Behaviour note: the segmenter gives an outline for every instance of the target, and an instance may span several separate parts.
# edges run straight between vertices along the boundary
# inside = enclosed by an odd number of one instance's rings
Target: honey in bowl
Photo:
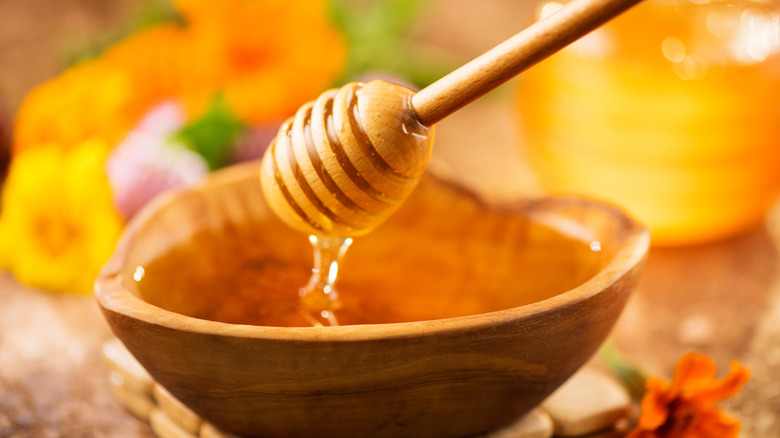
[[[503,209],[488,209],[472,196],[464,196],[461,189],[426,176],[424,181],[395,215],[373,233],[355,239],[339,270],[338,293],[334,310],[339,325],[372,324],[432,320],[498,311],[544,300],[576,287],[591,278],[611,260],[610,243],[597,241],[582,228],[568,222],[553,224],[548,220]],[[188,240],[183,240],[137,268],[136,283],[140,297],[151,304],[179,314],[226,323],[285,327],[313,326],[311,318],[300,309],[299,291],[311,276],[312,250],[306,236],[290,228],[271,214],[236,224],[199,231]],[[188,275],[175,275],[185,270]]]
[[[220,318],[256,324],[281,301],[270,296],[278,292],[294,301],[311,268],[311,248],[305,236],[282,224],[258,196],[257,164],[247,164],[214,174],[204,185],[162,197],[133,220],[96,283],[96,298],[110,328],[157,381],[207,422],[236,435],[305,437],[386,436],[446,437],[471,436],[507,425],[538,404],[592,356],[613,326],[639,276],[648,245],[647,231],[619,210],[585,200],[552,198],[529,202],[508,210],[484,206],[453,186],[425,176],[411,198],[390,220],[363,238],[356,239],[341,269],[339,327],[282,327],[215,322]],[[412,320],[432,316],[443,317],[544,299],[533,304],[468,316],[392,324],[350,324],[351,297],[368,292],[376,320]],[[199,250],[191,262],[169,263],[170,273],[153,266],[178,249],[186,255],[188,246]],[[202,284],[201,279],[218,270],[217,276],[230,285]],[[242,252],[256,255],[244,258],[243,270],[227,265]],[[200,246],[207,229],[213,231],[211,248]],[[193,284],[189,293],[178,282]],[[288,324],[307,325],[305,318]],[[186,316],[165,307],[198,316]],[[227,242],[242,242],[233,249]],[[246,275],[263,269],[263,275]]]

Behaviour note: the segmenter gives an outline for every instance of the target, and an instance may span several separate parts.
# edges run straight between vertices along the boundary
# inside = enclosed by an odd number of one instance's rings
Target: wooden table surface
[[[780,242],[780,212],[773,212],[763,227],[725,241],[695,247],[652,249],[643,278],[614,330],[612,341],[628,359],[652,372],[668,376],[679,356],[688,351],[698,351],[711,355],[725,371],[731,359],[739,359],[753,371],[753,377],[740,396],[728,402],[728,408],[743,420],[743,437],[764,438],[780,435],[780,345],[780,284],[777,247]],[[153,437],[149,427],[126,412],[114,399],[108,388],[107,370],[101,360],[100,347],[111,335],[91,296],[53,294],[20,286],[9,273],[0,272],[0,437]],[[511,85],[439,125],[434,159],[438,168],[449,168],[462,182],[502,200],[541,194],[523,157],[510,105]]]

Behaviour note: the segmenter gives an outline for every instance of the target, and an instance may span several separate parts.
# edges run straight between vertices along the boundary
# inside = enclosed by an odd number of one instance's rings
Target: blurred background
[[[283,117],[324,89],[349,80],[383,77],[421,88],[559,7],[557,3],[509,0],[341,0],[330,2],[274,2],[163,0],[0,0],[0,172],[12,163],[0,200],[0,430],[0,436],[151,436],[148,427],[122,411],[106,388],[98,348],[109,334],[89,295],[93,279],[129,218],[158,193],[198,181],[218,168],[259,157]],[[654,243],[643,279],[609,342],[628,363],[649,373],[669,376],[679,356],[691,350],[709,354],[723,370],[736,358],[753,370],[752,382],[727,406],[742,419],[744,437],[780,436],[780,347],[780,286],[777,251],[780,223],[776,197],[780,181],[780,24],[777,1],[661,1],[640,7],[441,122],[437,127],[433,167],[498,202],[556,194],[585,196],[620,206],[652,228]]]

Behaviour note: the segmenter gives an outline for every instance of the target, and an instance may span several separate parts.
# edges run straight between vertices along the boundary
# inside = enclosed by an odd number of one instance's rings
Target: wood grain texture
[[[576,0],[570,2],[562,9],[548,17],[532,25],[441,79],[416,93],[411,100],[411,105],[421,123],[430,126],[507,81],[518,74],[600,26],[642,0]]]
[[[506,425],[538,404],[590,357],[611,329],[637,279],[648,245],[648,232],[615,209],[578,199],[549,199],[531,203],[506,214],[531,215],[537,220],[586,232],[615,251],[602,270],[579,287],[532,305],[472,316],[406,323],[309,328],[286,328],[228,324],[187,317],[152,306],[138,297],[132,277],[135,267],[154,255],[150,247],[173,244],[204,227],[229,227],[252,216],[273,214],[258,196],[257,164],[228,169],[201,187],[161,199],[130,225],[116,252],[96,283],[97,300],[114,333],[161,384],[202,418],[224,430],[248,436],[331,437],[366,436],[454,437],[479,433]],[[425,178],[423,182],[439,203],[470,196]],[[444,251],[441,258],[461,256]],[[188,275],[186,265],[175,275]]]
[[[316,101],[305,104],[295,115],[284,123],[264,156],[261,174],[263,190],[270,206],[286,223],[308,234],[349,237],[363,235],[384,221],[414,189],[430,158],[433,131],[415,120],[409,106],[412,90],[379,79],[366,84],[350,83],[337,90],[325,91]]]

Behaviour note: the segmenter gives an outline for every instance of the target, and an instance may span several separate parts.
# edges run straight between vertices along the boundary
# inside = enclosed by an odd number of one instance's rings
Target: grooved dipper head
[[[339,89],[326,91],[315,100],[302,106],[294,116],[285,121],[264,155],[261,170],[261,182],[267,202],[279,217],[294,228],[309,234],[344,237],[363,235],[381,223],[397,208],[416,186],[429,161],[434,129],[421,125],[410,106],[412,91],[402,86],[375,79],[367,84],[350,83]]]

